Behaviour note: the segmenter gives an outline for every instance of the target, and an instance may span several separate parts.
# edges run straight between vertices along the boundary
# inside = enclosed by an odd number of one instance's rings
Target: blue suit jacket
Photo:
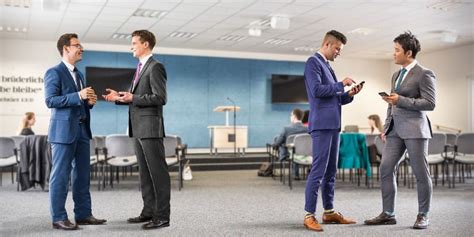
[[[331,71],[328,64],[325,61],[322,56],[317,53],[308,59],[305,66],[305,82],[307,94],[310,106],[309,123],[308,133],[316,130],[339,129],[341,128],[341,105],[342,105],[352,102],[353,98],[345,92],[342,82],[338,82],[336,76]]]
[[[61,63],[47,70],[44,81],[45,89],[45,100],[47,107],[51,109],[51,116],[48,134],[48,140],[52,143],[59,143],[70,144],[76,141],[76,137],[80,135],[79,122],[84,102],[85,104],[86,123],[85,124],[89,139],[91,138],[90,121],[90,106],[86,102],[81,100],[78,94],[78,91],[72,77],[65,64],[61,62]],[[79,71],[77,74],[83,85],[85,85],[82,74]]]

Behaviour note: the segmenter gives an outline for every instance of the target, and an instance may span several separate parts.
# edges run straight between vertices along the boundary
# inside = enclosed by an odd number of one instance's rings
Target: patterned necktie
[[[135,75],[135,77],[133,83],[133,87],[134,89],[139,80],[140,76],[141,69],[142,63],[140,63],[142,62],[138,63],[137,69]]]
[[[75,78],[76,86],[79,92],[82,88],[82,84],[81,81],[77,68],[75,67],[73,71],[75,75]]]
[[[399,91],[401,83],[403,79],[404,74],[407,72],[407,69],[403,68],[402,69],[398,78],[395,90],[398,91]]]

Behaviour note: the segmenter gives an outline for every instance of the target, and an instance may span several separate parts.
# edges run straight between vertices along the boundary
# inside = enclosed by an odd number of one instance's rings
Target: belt
[[[88,120],[85,118],[80,118],[79,121],[80,124],[84,123]]]

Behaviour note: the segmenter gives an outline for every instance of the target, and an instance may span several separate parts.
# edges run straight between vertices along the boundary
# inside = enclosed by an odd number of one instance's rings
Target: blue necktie
[[[74,68],[73,73],[74,71],[75,77],[76,86],[78,90],[79,92],[82,88],[82,84],[81,81],[77,68]]]
[[[395,90],[398,91],[399,91],[402,80],[404,75],[407,71],[407,69],[403,68],[402,69],[397,80],[397,82]]]

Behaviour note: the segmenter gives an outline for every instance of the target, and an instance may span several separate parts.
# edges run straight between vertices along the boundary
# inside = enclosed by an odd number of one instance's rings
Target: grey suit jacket
[[[274,143],[274,145],[279,146],[280,148],[279,158],[282,160],[288,156],[288,151],[286,147],[284,146],[286,142],[286,139],[291,135],[304,133],[307,134],[308,132],[308,128],[301,123],[295,123],[290,125],[283,128],[283,130],[278,137]]]
[[[131,87],[131,92],[133,95],[133,100],[129,105],[129,136],[137,138],[161,138],[165,136],[163,116],[163,107],[167,101],[166,83],[167,77],[164,66],[158,61],[150,57],[141,70],[139,81],[135,87]]]
[[[384,129],[386,135],[390,135],[390,131],[395,130],[401,139],[420,138],[431,138],[432,135],[430,122],[425,112],[434,110],[436,100],[435,75],[432,71],[417,64],[409,72],[403,81],[398,92],[399,98],[397,105],[388,105],[387,114]],[[391,82],[392,87],[391,92],[395,92],[395,83],[399,75],[400,71],[393,74]]]

